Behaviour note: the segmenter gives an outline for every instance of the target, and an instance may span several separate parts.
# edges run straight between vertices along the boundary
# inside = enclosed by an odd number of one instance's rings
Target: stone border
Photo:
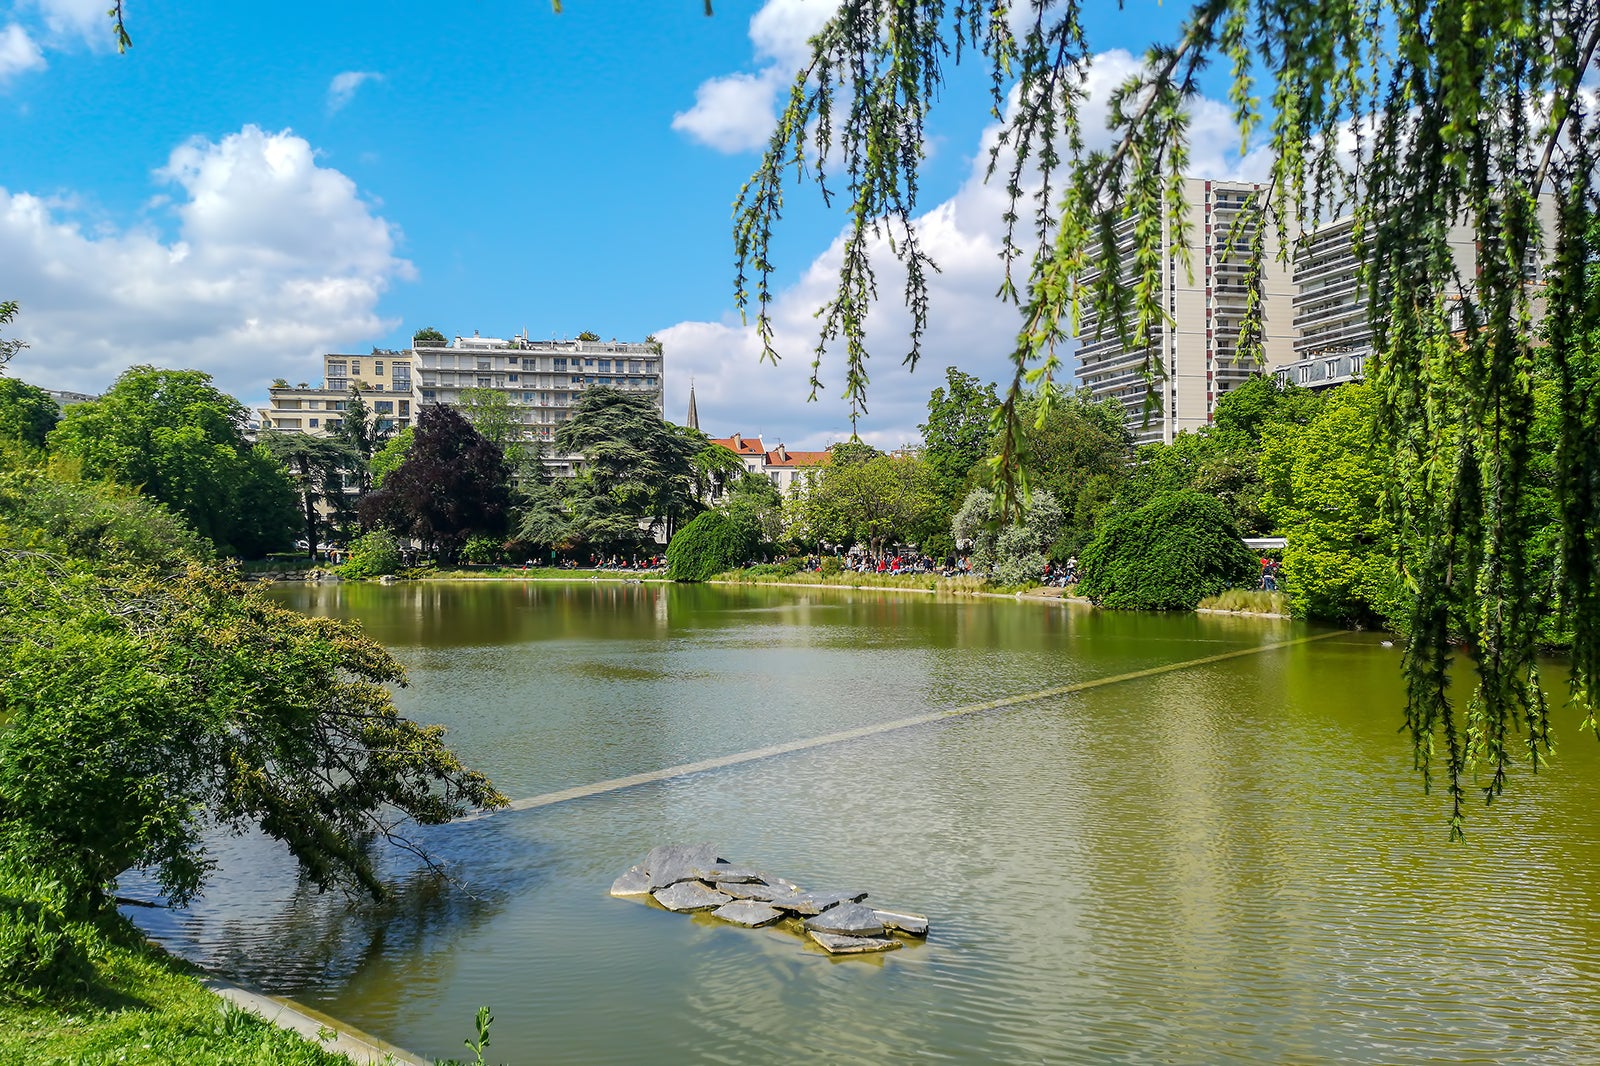
[[[204,975],[197,978],[204,987],[223,1001],[250,1012],[279,1027],[296,1033],[312,1043],[329,1050],[344,1054],[354,1062],[369,1064],[398,1064],[402,1066],[432,1066],[434,1060],[423,1058],[294,1001],[265,994],[213,975]],[[324,1041],[320,1035],[331,1029],[337,1034],[332,1040]]]

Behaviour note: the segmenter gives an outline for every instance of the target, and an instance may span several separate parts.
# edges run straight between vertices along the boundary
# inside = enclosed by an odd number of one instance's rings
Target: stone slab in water
[[[643,864],[649,873],[650,889],[654,891],[680,882],[702,878],[707,871],[724,862],[716,854],[716,846],[709,843],[692,845],[664,845],[653,848]]]
[[[726,894],[716,891],[697,881],[681,881],[653,893],[653,898],[665,908],[676,912],[709,910],[730,902],[732,898]]]
[[[852,954],[878,952],[897,949],[901,946],[901,942],[892,938],[844,936],[817,931],[810,931],[807,935],[831,954]]]
[[[886,929],[893,930],[915,937],[927,937],[929,924],[925,916],[902,912],[874,908],[874,913]]]
[[[843,903],[858,903],[867,897],[867,892],[808,892],[779,897],[771,901],[774,906],[805,916],[816,915]]]
[[[650,893],[649,879],[647,871],[643,865],[635,865],[618,878],[612,885],[610,892],[612,896],[629,896],[646,895]]]
[[[725,865],[720,864],[708,869],[701,879],[709,882],[767,884],[767,879],[764,874],[751,868]]]
[[[768,902],[778,898],[793,895],[788,889],[766,884],[717,881],[715,886],[717,890],[725,893],[737,899],[743,899]]]
[[[784,917],[785,913],[757,900],[736,899],[712,911],[713,917],[736,924],[753,928],[771,924]]]
[[[804,926],[808,932],[819,932],[858,937],[875,937],[883,934],[886,928],[873,909],[854,902],[843,902],[805,921]]]

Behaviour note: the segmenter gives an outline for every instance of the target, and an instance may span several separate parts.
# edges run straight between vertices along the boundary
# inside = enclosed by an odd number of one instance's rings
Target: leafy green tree
[[[343,442],[335,438],[288,432],[263,431],[259,438],[260,445],[289,471],[299,494],[307,556],[311,562],[317,561],[317,547],[322,540],[324,523],[319,508],[342,502],[344,477],[355,459]]]
[[[48,438],[50,450],[80,461],[87,476],[114,480],[135,487],[173,509],[222,550],[255,557],[288,544],[299,522],[293,486],[283,468],[264,451],[252,447],[242,436],[247,414],[241,403],[216,389],[206,373],[136,366],[125,372],[100,399],[70,406]]]
[[[353,384],[349,390],[345,408],[338,427],[332,434],[356,460],[352,468],[353,503],[356,507],[372,488],[370,465],[374,455],[388,440],[389,436],[374,419],[359,389]]]
[[[134,571],[0,552],[0,718],[0,845],[14,860],[57,875],[87,910],[104,906],[111,881],[127,869],[149,869],[171,901],[180,905],[198,893],[211,869],[204,834],[213,823],[235,831],[253,826],[285,844],[313,885],[358,887],[376,897],[384,892],[366,841],[374,837],[403,841],[402,819],[430,825],[504,801],[483,776],[467,769],[441,744],[442,729],[418,725],[398,715],[384,686],[404,680],[400,666],[352,623],[300,616],[223,570],[196,565],[178,572]]]
[[[607,547],[629,547],[641,543],[649,531],[659,529],[668,543],[680,522],[703,509],[696,492],[693,458],[708,446],[703,434],[671,425],[661,418],[653,395],[601,387],[587,389],[572,411],[572,417],[558,429],[554,442],[558,451],[584,456],[583,467],[569,491],[573,526],[579,540]]]
[[[1370,385],[1345,385],[1331,392],[1307,426],[1283,426],[1263,440],[1260,460],[1267,510],[1285,540],[1282,590],[1288,595],[1292,612],[1303,617],[1395,627],[1407,624],[1407,599],[1396,563],[1398,531],[1386,510],[1386,462],[1374,435],[1377,399]]]
[[[12,378],[0,378],[0,439],[19,441],[31,447],[43,448],[48,434],[60,420],[60,409],[46,391]]]
[[[413,337],[413,347],[430,347],[441,348],[447,346],[449,342],[443,333],[432,327],[425,327],[416,332]]]
[[[1101,606],[1118,609],[1151,610],[1192,610],[1202,599],[1230,588],[1249,586],[1256,576],[1256,562],[1244,546],[1231,515],[1216,498],[1192,490],[1160,495],[1138,509],[1105,515],[1092,542],[1081,552],[1079,591]]]
[[[914,454],[866,454],[864,444],[835,445],[830,463],[810,477],[808,488],[794,499],[791,526],[803,541],[841,545],[865,544],[876,555],[892,544],[908,541],[916,530],[925,526],[928,514],[941,506],[931,469]]]
[[[501,448],[507,462],[514,473],[523,478],[536,478],[543,470],[539,457],[539,443],[527,441],[524,437],[518,411],[511,403],[506,391],[492,388],[467,388],[460,391],[458,410],[487,440]]]
[[[399,543],[391,532],[382,528],[376,528],[354,539],[350,544],[348,561],[339,567],[339,574],[344,577],[357,578],[368,578],[397,573],[403,564],[402,555]]]
[[[1290,383],[1280,382],[1272,375],[1258,374],[1223,394],[1217,402],[1213,422],[1218,432],[1239,432],[1257,444],[1271,428],[1284,425],[1303,426],[1310,422],[1321,408],[1322,398],[1315,392]]]
[[[759,474],[747,471],[732,486],[729,492],[717,505],[717,509],[752,534],[757,544],[774,544],[782,538],[784,526],[784,498],[770,479]]]
[[[446,406],[432,405],[422,407],[409,452],[399,467],[386,476],[383,488],[372,492],[359,504],[363,523],[417,539],[446,566],[456,562],[466,541],[474,535],[497,535],[506,532],[510,511],[510,473],[500,449],[486,439],[459,413]]]
[[[1096,402],[1084,391],[1057,397],[1046,407],[1042,397],[1030,397],[1025,412],[1026,481],[1033,489],[1051,492],[1063,512],[1060,542],[1050,554],[1063,560],[1082,546],[1092,534],[1097,517],[1119,491],[1129,471],[1132,445],[1121,407],[1115,400]]]
[[[1136,508],[1158,497],[1186,490],[1199,491],[1218,499],[1247,536],[1268,532],[1272,523],[1262,505],[1263,488],[1258,468],[1258,447],[1245,433],[1211,427],[1178,433],[1170,443],[1152,443],[1138,448],[1137,461],[1120,497],[1125,508]]]
[[[414,428],[408,426],[392,437],[379,449],[375,452],[367,465],[372,489],[381,488],[387,476],[400,466],[410,451],[414,437]]]
[[[576,339],[583,342],[597,342],[601,339],[598,334],[590,330],[586,330],[579,333]]]
[[[0,451],[0,551],[33,552],[77,560],[96,567],[135,566],[169,569],[211,557],[212,546],[165,506],[122,484],[82,479],[75,464],[54,460],[43,466],[35,462],[15,462]]]
[[[693,582],[704,581],[720,573],[737,568],[753,557],[759,541],[751,526],[720,510],[712,510],[701,513],[679,530],[666,549],[669,575],[676,581]]]
[[[975,377],[952,366],[946,368],[946,387],[935,387],[929,397],[927,421],[919,427],[923,436],[923,457],[933,472],[936,490],[946,500],[953,501],[961,497],[969,484],[969,475],[988,454],[993,435],[992,419],[1000,404],[993,383],[983,384]]]

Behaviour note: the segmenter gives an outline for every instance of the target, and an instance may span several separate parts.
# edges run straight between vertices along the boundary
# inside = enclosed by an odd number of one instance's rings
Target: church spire
[[[693,379],[691,379],[691,386],[688,405],[686,425],[692,429],[699,430],[699,425]]]

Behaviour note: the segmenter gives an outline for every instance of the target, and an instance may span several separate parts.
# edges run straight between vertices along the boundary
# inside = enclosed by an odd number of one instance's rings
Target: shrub
[[[824,576],[835,576],[843,572],[844,566],[843,562],[838,556],[824,556],[820,561],[820,573]]]
[[[502,539],[480,535],[469,538],[465,545],[463,553],[467,561],[472,564],[487,565],[502,561],[504,554],[504,544]]]
[[[349,561],[338,568],[337,572],[343,577],[350,578],[372,577],[396,573],[403,564],[398,542],[391,532],[383,529],[376,529],[357,538],[351,543]]]
[[[56,991],[68,989],[91,978],[92,970],[88,946],[94,940],[87,925],[69,920],[62,907],[60,885],[10,872],[0,876],[0,985],[17,990]]]
[[[758,545],[753,533],[742,524],[717,511],[708,511],[699,515],[674,535],[666,550],[670,576],[675,580],[689,582],[703,581],[715,575],[738,567],[753,554]]]
[[[1141,508],[1107,516],[1080,559],[1082,574],[1077,590],[1099,605],[1116,609],[1191,610],[1203,599],[1233,587],[1248,586],[1255,576],[1255,561],[1242,543],[1233,518],[1217,498],[1192,490],[1159,495]]]

